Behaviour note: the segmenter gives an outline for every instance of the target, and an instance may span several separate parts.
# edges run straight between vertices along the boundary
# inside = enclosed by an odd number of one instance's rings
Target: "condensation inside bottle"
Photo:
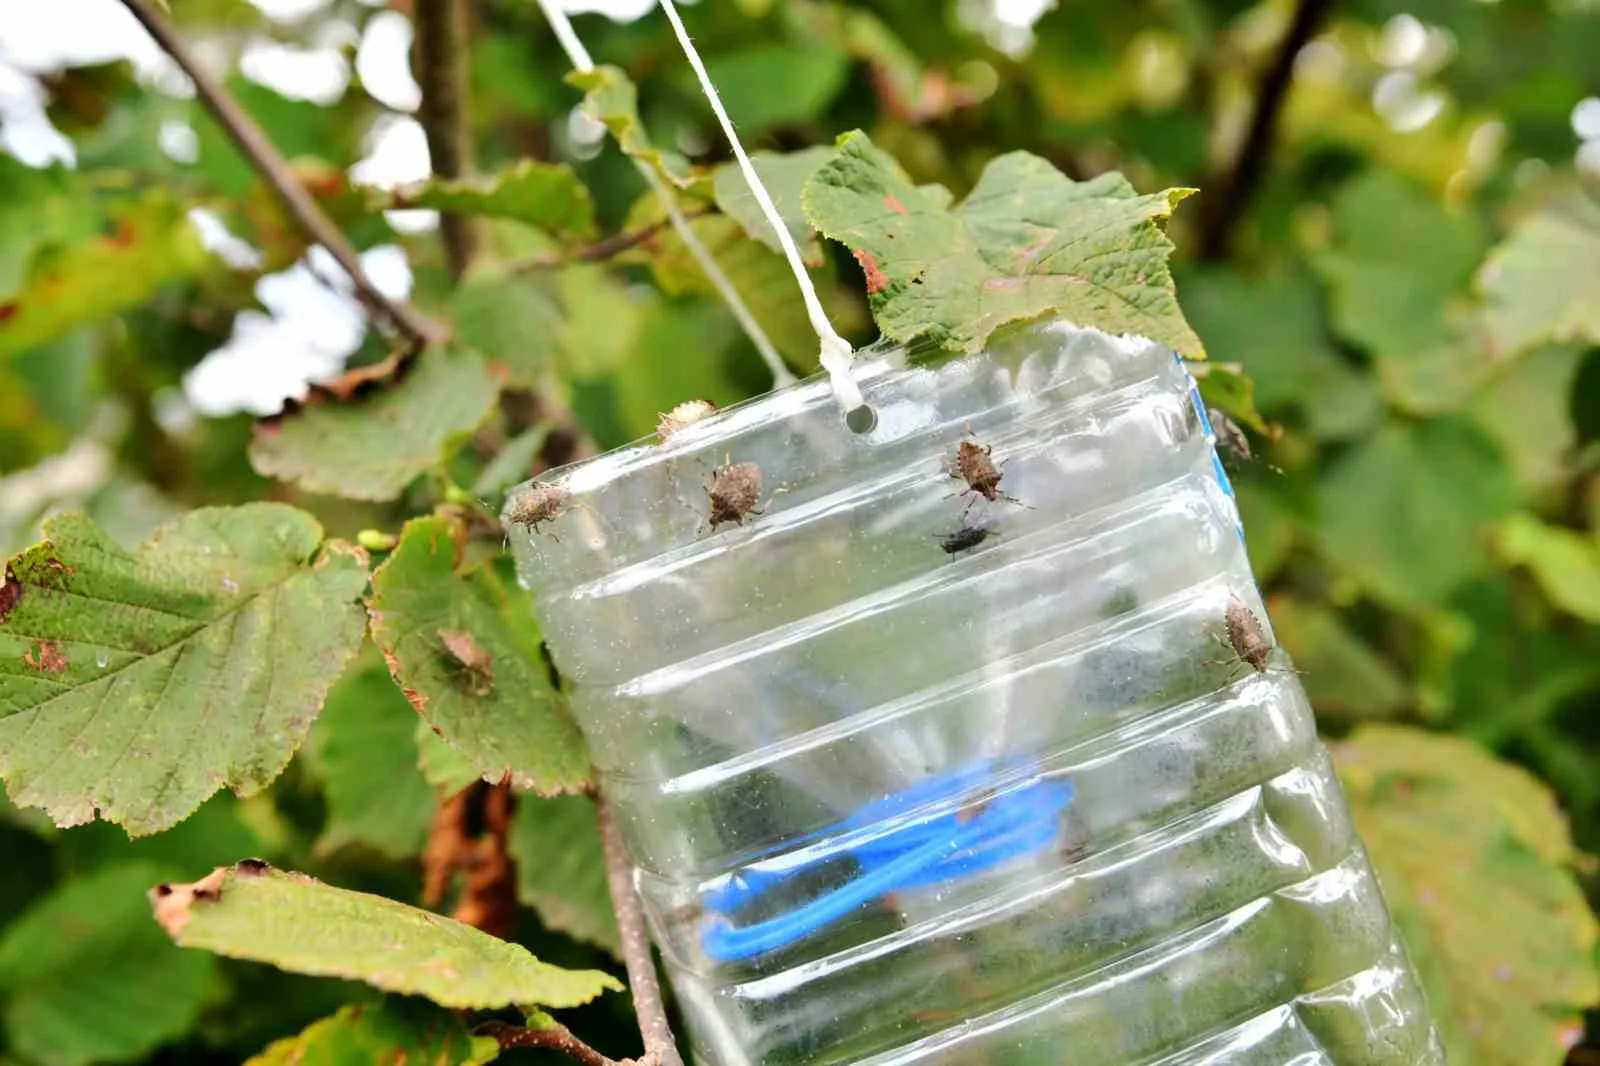
[[[511,527],[517,563],[624,832],[639,891],[704,1065],[908,1063],[1107,1066],[1416,1066],[1444,1061],[1423,1001],[1358,840],[1296,674],[1280,648],[1258,672],[1230,648],[1225,617],[1235,595],[1272,635],[1246,556],[1237,513],[1192,378],[1169,349],[1050,321],[1008,331],[981,355],[919,364],[900,349],[863,352],[857,374],[876,419],[867,433],[846,428],[823,380],[802,383],[638,445],[539,478],[566,491],[564,508],[539,530]],[[730,463],[756,463],[763,491],[751,514],[710,531],[708,487]],[[972,492],[953,465],[963,439],[985,447],[1002,480],[994,501]]]

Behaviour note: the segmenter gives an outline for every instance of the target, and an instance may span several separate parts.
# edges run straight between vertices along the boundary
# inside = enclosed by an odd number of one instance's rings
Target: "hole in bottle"
[[[870,433],[877,425],[878,420],[875,410],[869,405],[864,404],[847,413],[845,417],[845,424],[853,433],[860,434]]]

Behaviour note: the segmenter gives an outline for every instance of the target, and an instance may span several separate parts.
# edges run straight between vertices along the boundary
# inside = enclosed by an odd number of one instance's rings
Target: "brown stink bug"
[[[1259,619],[1242,599],[1236,594],[1230,593],[1224,616],[1226,639],[1238,661],[1247,665],[1258,673],[1266,673],[1269,658],[1274,646],[1267,637]]]
[[[533,486],[513,499],[506,515],[510,521],[523,526],[536,533],[541,523],[552,521],[562,513],[569,496],[567,490],[553,483]]]
[[[725,457],[725,465],[714,471],[712,484],[707,488],[710,507],[709,519],[711,532],[715,532],[718,526],[726,522],[733,522],[742,526],[745,517],[751,514],[761,514],[755,509],[763,488],[763,477],[759,466],[752,462],[731,463],[731,457]]]
[[[995,464],[992,458],[992,446],[978,444],[977,440],[964,440],[959,443],[953,467],[949,471],[949,476],[953,479],[964,481],[968,488],[954,495],[966,496],[977,495],[992,503],[1001,499],[1021,506],[1021,501],[1001,491],[1000,484],[1004,475],[1000,465]],[[973,501],[969,502],[968,511],[972,505]]]
[[[1249,440],[1243,429],[1230,417],[1215,407],[1208,407],[1207,416],[1219,446],[1225,453],[1242,460],[1250,460],[1253,456]]]

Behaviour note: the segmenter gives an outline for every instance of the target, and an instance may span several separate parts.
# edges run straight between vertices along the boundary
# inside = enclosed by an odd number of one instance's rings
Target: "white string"
[[[713,256],[696,234],[678,206],[676,197],[652,166],[640,159],[634,159],[635,165],[663,207],[671,224],[690,253],[749,338],[773,376],[776,388],[794,383],[796,379]],[[574,69],[586,73],[594,69],[593,60],[577,35],[559,0],[537,0],[558,41]]]
[[[810,322],[820,341],[820,360],[829,375],[835,398],[842,410],[848,413],[864,406],[864,399],[850,372],[854,349],[836,331],[827,317],[792,235],[746,153],[713,83],[678,14],[673,0],[659,0],[686,57],[698,78],[702,89],[734,152],[741,171],[765,216],[775,232],[802,294]]]

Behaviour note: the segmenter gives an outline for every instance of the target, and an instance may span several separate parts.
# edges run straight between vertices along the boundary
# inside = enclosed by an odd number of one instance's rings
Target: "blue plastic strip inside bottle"
[[[987,870],[1048,847],[1059,835],[1059,816],[1074,796],[1071,782],[1037,780],[994,798],[975,811],[964,809],[935,812],[779,870],[752,868],[701,894],[701,902],[709,916],[702,934],[702,949],[716,962],[742,961],[787,947],[810,936],[878,898],[900,891],[934,885]],[[907,810],[951,800],[974,789],[995,772],[991,764],[980,764],[920,783],[864,806],[817,836],[855,835],[893,821]],[[803,872],[845,856],[854,859],[858,868],[851,880],[803,904],[745,927],[734,925],[728,915]]]

